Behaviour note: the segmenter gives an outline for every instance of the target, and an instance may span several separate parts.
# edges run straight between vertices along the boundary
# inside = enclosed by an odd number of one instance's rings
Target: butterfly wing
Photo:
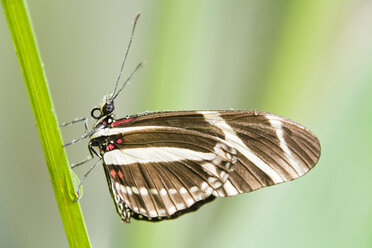
[[[97,132],[92,138],[107,138],[112,145],[103,155],[108,183],[119,213],[124,221],[129,222],[130,217],[158,220],[176,217],[184,213],[194,210],[217,197],[230,196],[251,191],[267,186],[295,179],[303,175],[316,164],[320,155],[320,145],[318,140],[310,131],[290,120],[276,115],[257,111],[225,110],[227,111],[193,111],[161,112],[131,117],[113,122],[111,127]]]

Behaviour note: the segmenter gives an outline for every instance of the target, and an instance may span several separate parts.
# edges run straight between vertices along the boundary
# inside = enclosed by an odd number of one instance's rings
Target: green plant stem
[[[70,247],[91,247],[81,211],[79,203],[74,203],[74,199],[76,198],[70,170],[66,155],[62,146],[62,140],[57,120],[48,87],[47,82],[39,54],[27,9],[25,2],[21,0],[1,0],[20,65],[38,130],[50,177],[66,234]]]

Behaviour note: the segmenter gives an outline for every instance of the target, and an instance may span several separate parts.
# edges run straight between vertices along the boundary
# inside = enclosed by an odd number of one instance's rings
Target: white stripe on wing
[[[223,132],[225,136],[225,140],[229,146],[236,149],[272,179],[274,183],[280,183],[286,180],[277,172],[260,158],[250,149],[246,146],[244,142],[238,137],[236,133],[231,126],[227,124],[225,120],[220,116],[219,112],[213,111],[201,111],[197,113],[201,113],[205,118],[205,121],[218,128]]]
[[[171,162],[180,161],[184,160],[203,161],[213,161],[217,155],[213,153],[205,153],[183,148],[169,147],[149,147],[145,148],[139,148],[117,149],[110,151],[104,153],[104,160],[106,164],[120,165],[124,164],[128,165],[134,163],[148,163]]]
[[[303,176],[306,172],[302,166],[295,160],[291,151],[288,147],[284,138],[284,133],[282,127],[282,122],[274,117],[272,116],[267,116],[266,118],[268,119],[272,127],[275,128],[276,134],[279,140],[281,149],[282,149],[291,166],[292,166],[299,176]]]

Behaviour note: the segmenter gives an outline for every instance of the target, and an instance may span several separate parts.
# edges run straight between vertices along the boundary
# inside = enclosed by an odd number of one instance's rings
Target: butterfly
[[[255,110],[167,111],[138,114],[119,119],[114,118],[114,100],[131,77],[132,73],[121,89],[117,91],[118,80],[113,93],[105,97],[99,106],[91,111],[91,115],[96,121],[92,129],[80,138],[67,144],[72,144],[89,136],[90,140],[88,147],[92,157],[96,156],[102,161],[109,189],[118,213],[123,221],[129,223],[132,218],[141,220],[156,221],[174,218],[194,210],[218,197],[226,197],[249,192],[268,186],[292,180],[304,175],[316,165],[320,155],[320,142],[311,131],[289,119],[273,114]],[[133,25],[132,35],[138,18],[138,14]],[[123,66],[132,40],[132,36],[123,63]],[[139,64],[134,72],[143,65]]]

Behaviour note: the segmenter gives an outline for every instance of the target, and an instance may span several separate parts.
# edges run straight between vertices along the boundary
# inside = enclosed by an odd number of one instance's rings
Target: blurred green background
[[[121,223],[110,196],[102,169],[96,169],[86,181],[81,205],[93,247],[341,247],[372,247],[372,104],[372,0],[324,0],[301,1],[292,0],[212,1],[55,1],[33,0],[28,5],[44,63],[59,122],[68,121],[76,117],[88,115],[105,93],[112,90],[129,37],[132,21],[138,10],[142,13],[126,68],[128,74],[139,61],[146,60],[147,64],[116,101],[118,116],[153,110],[214,109],[260,109],[288,117],[308,127],[319,137],[322,147],[322,156],[314,170],[299,180],[227,199],[219,199],[203,207],[198,211],[175,220],[155,224],[135,221],[128,225]],[[0,113],[1,117],[0,128],[0,241],[1,247],[68,247],[52,189],[21,73],[7,26],[3,11],[0,11]],[[87,156],[87,141],[67,149],[70,161],[75,162]],[[63,129],[63,137],[66,142],[82,134],[83,124]],[[79,176],[89,169],[87,165],[75,170]]]

